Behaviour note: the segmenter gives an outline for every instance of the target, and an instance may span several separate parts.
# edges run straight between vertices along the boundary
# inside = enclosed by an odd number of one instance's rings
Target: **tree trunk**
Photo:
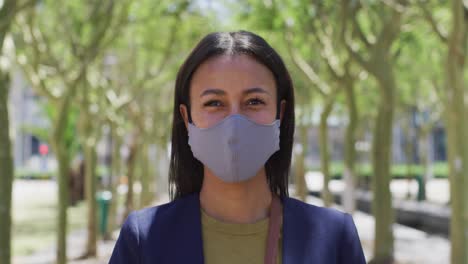
[[[70,168],[70,159],[69,154],[67,150],[66,143],[63,139],[54,137],[52,141],[52,145],[58,161],[58,173],[57,177],[58,183],[58,218],[57,241],[57,264],[65,264],[67,261],[66,239],[67,233],[67,228],[68,216],[67,212],[69,201],[69,183],[68,179]]]
[[[87,232],[87,241],[86,248],[85,257],[95,257],[97,252],[97,217],[96,213],[97,209],[96,192],[96,175],[95,171],[97,154],[96,155],[95,145],[96,141],[91,137],[87,137],[85,144],[83,144],[84,157],[85,165],[85,191],[87,206],[88,213]]]
[[[68,93],[58,107],[58,116],[54,121],[54,128],[51,139],[52,146],[56,155],[58,162],[58,173],[57,177],[58,185],[58,218],[57,241],[57,264],[65,264],[67,261],[67,240],[66,242],[67,232],[68,215],[69,195],[70,155],[68,144],[65,131],[66,131],[69,121],[69,112],[70,102],[73,96],[73,93]]]
[[[328,132],[328,123],[327,125],[328,118],[333,108],[334,102],[334,97],[333,95],[328,98],[327,99],[323,110],[320,116],[320,133],[319,137],[321,168],[323,176],[323,189],[321,195],[323,201],[325,206],[328,207],[332,205],[333,201],[333,197],[329,189],[329,184],[331,176],[329,170],[330,160],[330,156],[328,144],[329,143]]]
[[[87,237],[86,250],[82,258],[95,257],[97,252],[97,212],[96,189],[96,159],[97,157],[95,147],[96,149],[97,141],[96,128],[93,123],[92,116],[89,109],[90,105],[89,94],[91,93],[89,85],[86,82],[86,75],[84,75],[82,81],[78,83],[80,86],[82,94],[82,98],[80,106],[81,114],[80,113],[79,125],[81,145],[84,158],[85,170],[85,196],[87,207]]]
[[[67,261],[66,245],[67,227],[67,219],[68,221],[67,211],[69,203],[69,186],[70,164],[70,154],[69,146],[71,143],[67,141],[74,140],[74,139],[67,138],[66,132],[69,125],[70,108],[72,99],[73,99],[76,91],[76,87],[72,86],[59,103],[57,109],[57,116],[54,120],[54,126],[51,138],[52,146],[57,156],[58,164],[58,170],[59,172],[57,176],[58,180],[58,215],[57,250],[57,264],[65,264]],[[82,78],[81,74],[78,78]]]
[[[150,176],[149,169],[148,145],[144,142],[141,147],[141,183],[142,189],[140,202],[140,207],[144,207],[150,205],[153,200],[153,192],[154,190]]]
[[[128,218],[127,217],[133,209],[134,207],[134,191],[133,189],[135,173],[135,167],[137,151],[138,149],[137,136],[134,136],[133,141],[130,145],[129,148],[129,155],[127,159],[127,179],[128,189],[126,197],[125,204],[124,219]]]
[[[0,168],[1,168],[0,183],[0,263],[11,264],[11,232],[12,214],[11,210],[12,202],[12,189],[14,174],[12,151],[10,135],[8,103],[8,97],[10,85],[9,70],[3,69],[0,64],[0,124],[2,124],[2,129],[0,129]],[[15,16],[16,0],[5,0],[0,10],[0,16],[2,19],[0,30],[0,57],[2,57],[4,40],[6,35],[9,32],[10,26]]]
[[[302,123],[299,127],[300,144],[301,146],[300,150],[296,152],[295,180],[296,189],[296,193],[298,197],[301,201],[305,201],[307,196],[307,187],[305,179],[306,170],[305,167],[305,159],[307,151],[308,141],[307,133],[308,131],[308,127]]]
[[[345,142],[344,169],[343,174],[345,185],[345,189],[343,195],[343,201],[342,203],[345,211],[352,214],[355,210],[356,206],[355,191],[356,180],[355,173],[356,149],[355,150],[356,138],[356,132],[358,120],[358,113],[355,96],[354,87],[354,83],[350,78],[345,80],[344,86],[346,99],[346,103],[348,108],[349,118],[349,122],[346,128]]]
[[[112,169],[110,183],[111,183],[110,187],[110,191],[112,195],[112,200],[110,205],[108,221],[109,226],[108,230],[112,231],[117,228],[117,217],[118,201],[118,197],[117,188],[120,182],[121,171],[121,167],[120,150],[122,143],[122,139],[117,132],[117,128],[113,125],[111,126],[112,144],[113,142],[112,151],[111,165]]]
[[[392,139],[393,119],[395,80],[391,68],[386,66],[384,78],[378,79],[380,88],[380,101],[374,131],[372,150],[372,162],[374,175],[372,184],[373,190],[372,209],[375,221],[374,256],[372,263],[392,263],[394,250],[393,223],[394,214],[393,212],[390,188],[391,176],[390,170]]]
[[[451,250],[451,263],[468,263],[466,261],[468,252],[466,250],[467,239],[464,233],[467,232],[468,221],[464,215],[466,199],[465,197],[466,189],[465,185],[466,177],[466,170],[462,169],[467,166],[463,164],[462,157],[462,147],[459,143],[462,136],[463,135],[456,130],[460,127],[460,117],[455,111],[454,107],[449,107],[446,120],[448,151],[448,158],[451,204],[452,214],[450,220],[450,236],[452,245]]]
[[[423,173],[421,181],[418,192],[418,200],[423,201],[427,199],[426,194],[426,185],[428,180],[432,178],[432,160],[429,154],[429,144],[430,146],[429,138],[433,125],[431,124],[424,124],[420,131],[419,148],[419,154],[421,163],[423,167]]]
[[[0,181],[0,257],[0,263],[10,264],[11,260],[11,229],[12,215],[11,211],[13,175],[14,173],[12,152],[11,141],[9,133],[10,130],[9,125],[8,98],[8,92],[10,84],[8,72],[2,72],[0,68],[0,124],[2,124],[2,129],[0,129],[0,166],[1,170]],[[1,44],[0,46],[0,52],[1,50]]]
[[[465,9],[462,0],[452,0],[452,9],[453,23],[448,42],[448,51],[446,64],[447,90],[448,91],[446,107],[447,130],[448,134],[447,138],[449,146],[448,153],[448,157],[450,180],[451,203],[452,209],[450,234],[452,246],[451,249],[451,263],[468,263],[468,191],[468,150],[468,140],[465,139],[468,134],[468,125],[466,121],[466,117],[468,113],[468,107],[466,101],[468,94],[464,86],[464,61],[466,58],[466,35],[468,34],[465,21],[464,14]]]
[[[150,151],[149,153],[153,153],[153,160],[149,159],[150,161],[149,172],[151,176],[150,184],[154,187],[152,193],[153,199],[158,199],[159,193],[159,180],[158,180],[160,176],[158,165],[159,166],[161,154],[159,153],[161,148],[155,143],[156,144],[152,145],[152,150],[153,152]]]
[[[404,120],[403,123],[403,127],[405,142],[404,147],[406,171],[407,190],[406,199],[410,199],[411,197],[411,191],[410,184],[412,180],[411,178],[413,175],[412,167],[413,163],[413,143],[411,123],[411,117],[407,119],[409,120]]]

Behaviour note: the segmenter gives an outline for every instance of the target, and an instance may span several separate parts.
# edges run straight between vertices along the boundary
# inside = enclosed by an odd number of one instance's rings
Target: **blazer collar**
[[[189,263],[202,264],[204,263],[202,235],[201,228],[201,219],[199,195],[197,194],[193,194],[180,199],[178,208],[183,210],[177,210],[177,214],[174,219],[177,224],[178,225],[171,228],[171,240],[180,243],[178,247],[179,249],[171,255],[171,259],[170,263]]]

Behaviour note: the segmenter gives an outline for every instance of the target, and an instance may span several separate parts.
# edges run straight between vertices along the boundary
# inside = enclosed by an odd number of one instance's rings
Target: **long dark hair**
[[[187,105],[190,118],[190,103],[189,92],[192,75],[200,64],[209,58],[219,55],[230,55],[247,54],[270,69],[275,78],[277,90],[278,106],[277,118],[279,116],[280,102],[285,99],[286,103],[280,128],[280,150],[271,156],[265,165],[268,183],[272,192],[282,197],[288,196],[288,180],[292,151],[294,128],[294,94],[292,81],[283,61],[279,55],[264,39],[257,35],[246,31],[238,31],[236,32],[217,32],[209,34],[203,38],[193,50],[179,70],[175,86],[173,118],[171,158],[169,176],[169,193],[171,198],[175,199],[193,193],[200,192],[203,180],[203,164],[194,157],[188,144],[188,132],[179,109],[181,104]]]

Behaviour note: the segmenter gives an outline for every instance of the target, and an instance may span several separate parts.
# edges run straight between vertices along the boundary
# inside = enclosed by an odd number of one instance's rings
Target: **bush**
[[[48,171],[44,172],[32,170],[21,168],[17,169],[15,169],[15,179],[19,179],[36,180],[48,180],[52,179],[55,175],[55,171]]]
[[[36,180],[49,180],[54,178],[56,174],[56,171],[49,171],[43,172],[35,170],[33,170],[25,168],[16,168],[15,171],[15,179]],[[103,177],[109,173],[107,168],[101,165],[96,168],[96,176],[98,179],[98,181],[101,181]]]
[[[424,169],[422,165],[411,165],[410,168],[411,175],[408,175],[408,166],[404,164],[395,164],[391,166],[391,173],[393,179],[402,179],[415,178],[423,175]],[[448,178],[448,167],[446,162],[437,162],[432,165],[433,172],[434,178]],[[330,165],[330,171],[332,179],[341,179],[343,174],[344,168],[344,162],[332,162]],[[360,164],[355,166],[356,174],[360,177],[372,177],[372,168],[371,164],[367,163],[368,164]],[[309,169],[315,171],[320,171],[320,167],[316,167]]]

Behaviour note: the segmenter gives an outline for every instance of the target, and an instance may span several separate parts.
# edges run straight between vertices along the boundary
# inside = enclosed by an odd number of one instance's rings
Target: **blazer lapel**
[[[296,209],[295,211],[293,205],[288,198],[283,198],[283,218],[282,241],[282,264],[289,264],[300,263],[304,260],[301,260],[302,253],[301,253],[303,245],[302,236],[298,226],[296,222],[298,221]]]
[[[282,256],[282,264],[288,264],[305,263],[309,260],[314,249],[314,245],[311,245],[311,241],[316,241],[316,239],[311,239],[316,235],[312,224],[310,223],[311,217],[307,214],[307,210],[304,211],[303,204],[291,198],[283,198],[283,223]]]
[[[194,194],[187,197],[181,198],[182,200],[178,202],[175,209],[170,217],[168,217],[172,223],[168,223],[167,230],[166,246],[164,248],[168,251],[164,254],[169,257],[162,263],[187,263],[202,264],[204,263],[203,250],[203,246],[201,228],[199,194]]]

